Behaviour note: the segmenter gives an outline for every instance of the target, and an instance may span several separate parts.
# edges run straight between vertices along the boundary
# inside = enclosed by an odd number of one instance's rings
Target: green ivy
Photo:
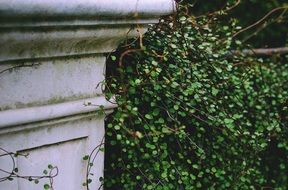
[[[105,168],[104,185],[106,189],[119,189],[192,190],[196,189],[223,190],[229,189],[238,190],[268,189],[287,190],[288,126],[288,110],[287,106],[288,88],[288,71],[287,56],[275,56],[271,58],[246,57],[239,55],[234,55],[232,50],[242,48],[241,41],[236,41],[230,36],[240,28],[235,23],[233,19],[224,24],[202,18],[195,19],[186,15],[180,10],[176,16],[172,16],[162,19],[159,23],[148,30],[143,39],[143,43],[135,43],[126,45],[110,57],[110,67],[108,67],[107,94],[108,98],[115,97],[118,107],[107,120],[105,152]]]

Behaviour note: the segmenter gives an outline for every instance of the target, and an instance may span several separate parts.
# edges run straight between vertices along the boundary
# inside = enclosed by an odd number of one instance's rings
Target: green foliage
[[[106,189],[154,189],[159,190],[192,189],[216,190],[232,189],[238,190],[272,188],[279,190],[287,190],[288,117],[287,99],[288,95],[288,71],[287,56],[277,56],[270,58],[259,58],[236,56],[230,51],[241,47],[241,41],[234,41],[231,36],[238,28],[233,19],[224,25],[213,24],[204,17],[197,20],[184,14],[180,11],[176,18],[172,17],[166,18],[147,32],[143,40],[143,44],[130,44],[129,49],[135,50],[125,56],[123,60],[116,54],[110,58],[112,70],[108,70],[109,76],[107,91],[109,98],[114,93],[119,106],[108,120],[106,132],[106,153],[104,185]],[[125,48],[117,52],[127,52]]]
[[[240,3],[236,7],[229,11],[229,16],[231,16],[236,20],[238,24],[244,27],[248,26],[254,23],[260,19],[266,14],[274,8],[288,6],[287,0],[273,0],[269,1],[257,0],[247,0],[243,1],[235,0],[213,0],[215,1],[208,0],[194,1],[193,6],[191,6],[191,0],[181,0],[189,5],[189,10],[192,14],[196,16],[205,14],[221,10],[225,7],[230,7],[234,5],[239,1]],[[288,44],[288,37],[287,32],[288,18],[287,10],[280,10],[271,15],[266,19],[255,27],[239,36],[242,40],[247,40],[252,46],[257,47],[262,47],[266,46],[273,47],[280,47],[284,46]],[[219,19],[225,20],[228,19],[224,16]],[[227,14],[222,12],[223,16]]]
[[[49,190],[50,189],[50,185],[48,184],[44,184],[43,188],[44,186],[44,190]]]

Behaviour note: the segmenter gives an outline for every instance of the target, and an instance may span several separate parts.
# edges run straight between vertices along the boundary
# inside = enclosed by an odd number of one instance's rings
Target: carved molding
[[[123,39],[137,35],[136,29],[143,33],[149,24],[157,23],[160,15],[170,14],[173,10],[174,4],[174,0],[81,0],[51,0],[47,1],[39,0],[1,0],[0,5],[0,63],[15,60],[29,59],[65,56],[72,56],[90,54],[103,53],[112,51],[119,43]]]

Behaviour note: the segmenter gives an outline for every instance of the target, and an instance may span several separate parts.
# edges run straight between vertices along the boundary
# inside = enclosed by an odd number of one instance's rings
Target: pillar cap
[[[160,16],[169,14],[173,12],[175,7],[174,0],[0,0],[0,64],[4,62],[29,60],[30,59],[50,59],[56,57],[79,56],[106,53],[113,51],[121,41],[127,37],[136,36],[138,31],[143,32],[147,28],[149,24],[157,23]]]
[[[0,19],[1,27],[9,26],[52,25],[72,25],[106,23],[117,22],[122,21],[122,23],[128,22],[129,24],[133,19],[135,22],[148,21],[157,18],[162,15],[165,15],[171,13],[175,7],[174,0],[0,0]]]

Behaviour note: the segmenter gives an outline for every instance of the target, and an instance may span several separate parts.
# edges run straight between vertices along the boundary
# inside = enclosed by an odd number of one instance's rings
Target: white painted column
[[[19,156],[14,158],[18,173],[23,176],[43,175],[43,170],[50,164],[59,168],[59,174],[55,178],[53,184],[54,190],[75,190],[86,189],[81,185],[85,181],[87,162],[81,158],[90,153],[96,146],[100,144],[104,136],[104,120],[105,116],[97,113],[102,107],[107,114],[116,106],[106,100],[100,88],[96,88],[97,84],[105,79],[105,53],[113,51],[122,40],[129,36],[138,35],[134,28],[139,26],[141,30],[147,28],[147,24],[156,23],[159,16],[172,13],[174,5],[173,0],[0,0],[0,147],[8,151],[28,155],[27,157]],[[16,178],[12,181],[0,182],[0,190],[42,190],[45,183],[49,183],[49,179],[41,179],[38,185],[23,179]],[[103,175],[104,159],[103,151],[99,153],[94,162],[92,181],[90,188],[96,190],[101,186],[99,179]],[[10,156],[1,156],[4,152],[0,151],[0,169],[10,171],[13,164]],[[8,175],[0,171],[0,179]]]

